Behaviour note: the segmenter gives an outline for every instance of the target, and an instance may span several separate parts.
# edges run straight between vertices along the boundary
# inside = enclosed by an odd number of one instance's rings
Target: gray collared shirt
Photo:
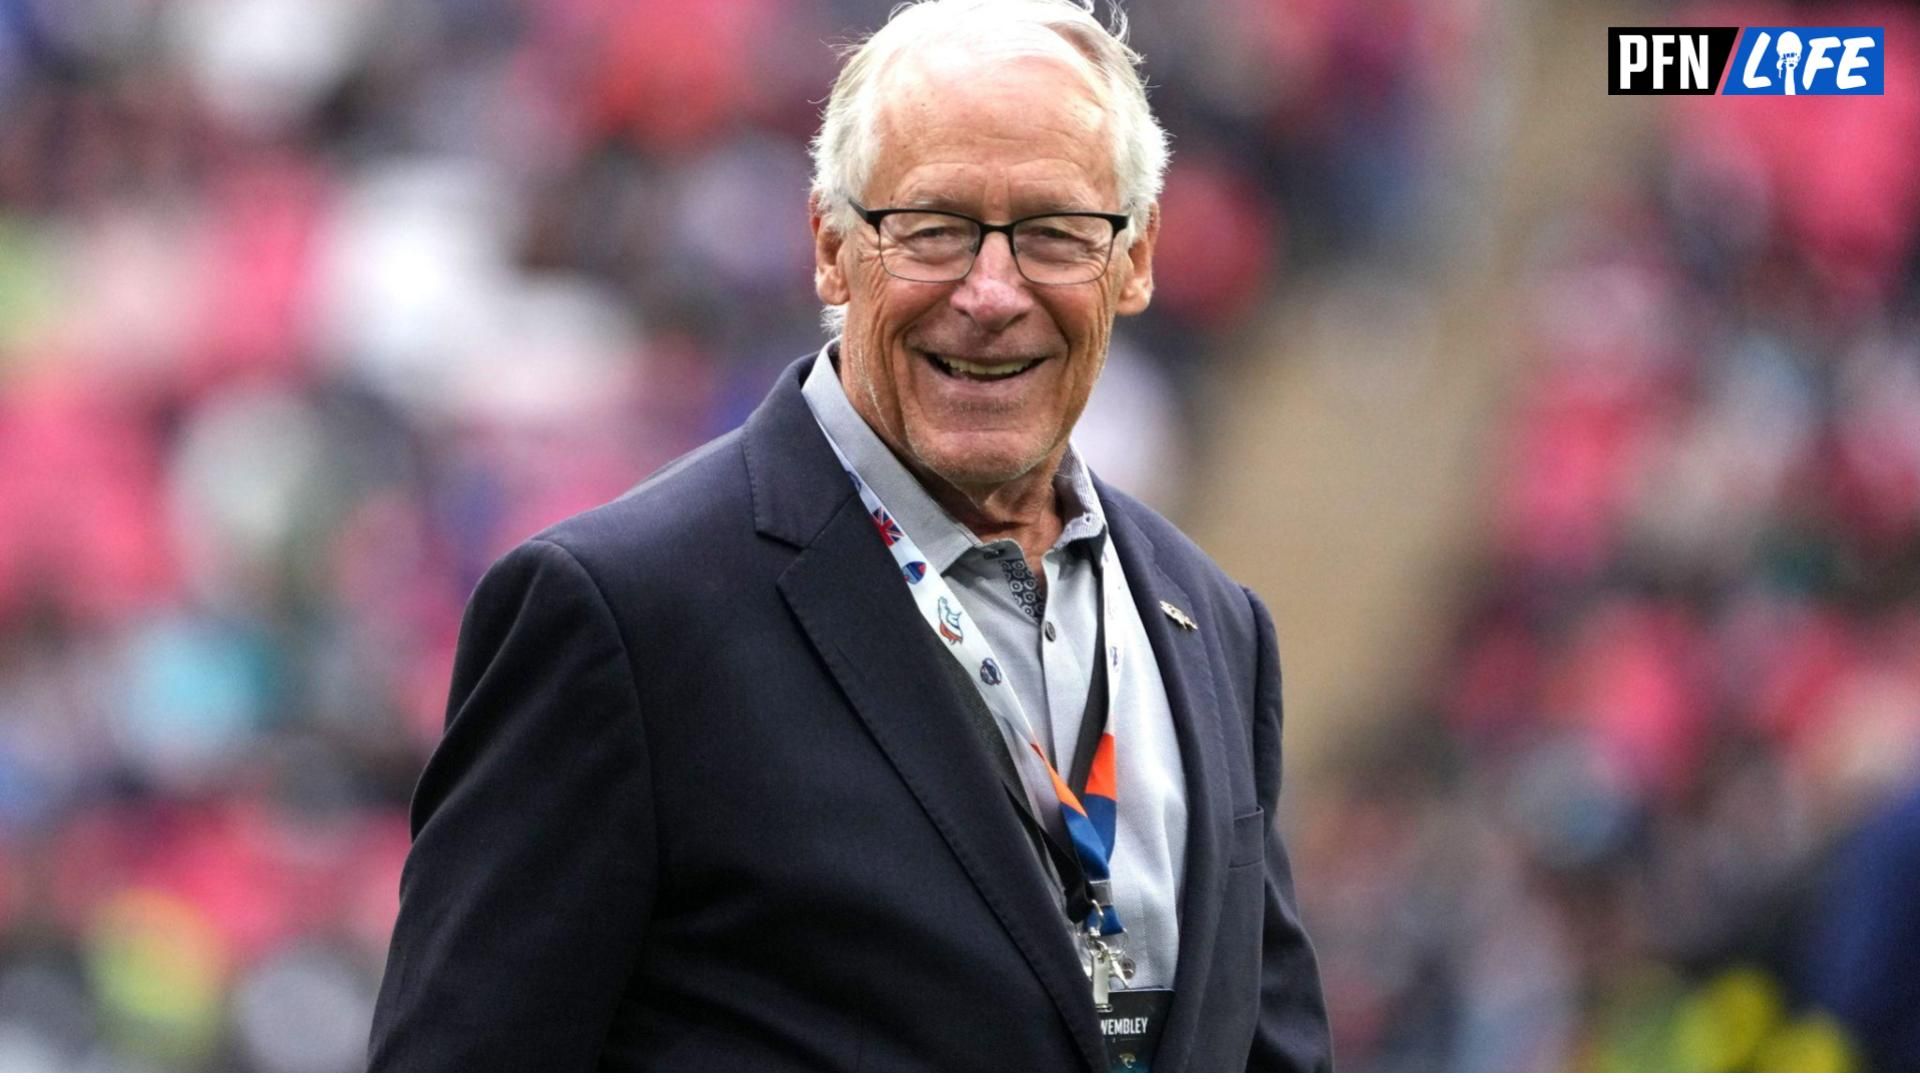
[[[1010,539],[985,543],[938,504],[854,410],[834,367],[836,342],[823,349],[802,389],[817,421],[948,585],[982,631],[1035,731],[1063,776],[1075,756],[1100,639],[1102,554],[1111,537],[1090,473],[1071,445],[1053,482],[1066,523],[1057,542],[1041,556],[1047,587],[1044,599],[1019,545]],[[1177,915],[1187,822],[1184,779],[1171,713],[1151,648],[1133,605],[1122,603],[1106,636],[1130,658],[1109,690],[1117,746],[1118,818],[1112,867],[1114,895],[1138,969],[1133,986],[1171,986],[1178,943]],[[1059,808],[1042,804],[1040,819],[1058,831]],[[1013,732],[1004,731],[1012,754],[1026,754]]]

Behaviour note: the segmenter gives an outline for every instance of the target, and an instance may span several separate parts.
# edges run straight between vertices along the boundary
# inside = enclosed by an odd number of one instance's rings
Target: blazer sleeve
[[[1331,1035],[1316,960],[1298,913],[1288,856],[1275,823],[1282,778],[1282,720],[1281,681],[1275,631],[1267,608],[1251,590],[1247,590],[1256,629],[1257,671],[1253,741],[1255,777],[1260,805],[1265,812],[1267,842],[1260,1009],[1248,1062],[1249,1071],[1329,1071],[1332,1067]]]
[[[402,876],[400,908],[370,1035],[370,1067],[379,1070],[574,1070],[594,1068],[639,948],[655,892],[655,839],[648,757],[628,650],[601,591],[568,549],[536,539],[511,552],[484,576],[469,604],[456,653],[445,734],[416,789],[412,809],[413,844]]]

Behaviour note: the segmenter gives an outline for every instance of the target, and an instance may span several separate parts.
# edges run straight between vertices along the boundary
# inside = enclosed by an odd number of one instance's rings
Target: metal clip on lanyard
[[[1017,815],[1035,846],[1046,854],[1062,887],[1067,916],[1075,927],[1085,954],[1083,969],[1090,979],[1096,1009],[1107,1009],[1112,980],[1118,978],[1124,989],[1136,973],[1136,963],[1120,943],[1120,935],[1103,935],[1101,931],[1112,903],[1110,881],[1089,881],[1077,857],[1051,836],[1034,816],[1024,794],[1003,776],[1003,784]],[[1000,746],[1000,758],[1008,757],[996,727],[985,732]]]

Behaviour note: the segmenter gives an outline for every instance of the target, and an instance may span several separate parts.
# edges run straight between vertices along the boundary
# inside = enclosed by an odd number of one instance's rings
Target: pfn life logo
[[[1750,27],[1744,29],[1732,72],[1728,75],[1723,93],[1730,95],[1884,95],[1884,31],[1879,28]]]
[[[1695,94],[1811,96],[1884,95],[1884,32],[1882,28],[1844,27],[1613,27],[1608,30],[1609,94]]]

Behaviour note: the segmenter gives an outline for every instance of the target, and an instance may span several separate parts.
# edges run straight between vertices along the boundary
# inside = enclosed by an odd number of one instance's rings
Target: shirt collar
[[[972,550],[986,546],[975,534],[941,507],[861,417],[847,397],[835,367],[838,339],[823,347],[803,385],[803,395],[819,424],[931,563],[943,573]],[[1096,561],[1107,538],[1107,522],[1088,469],[1071,441],[1053,480],[1066,524],[1053,549],[1060,550],[1077,541],[1086,540]]]

